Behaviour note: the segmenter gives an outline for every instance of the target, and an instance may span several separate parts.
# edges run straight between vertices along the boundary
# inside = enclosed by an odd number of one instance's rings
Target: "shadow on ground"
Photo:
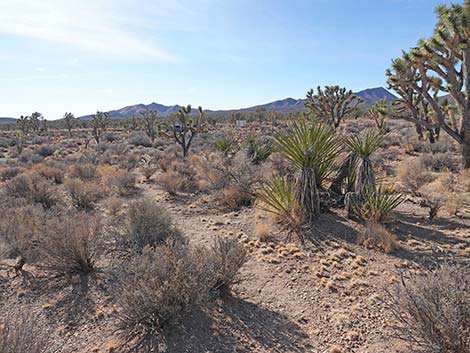
[[[229,297],[216,302],[209,312],[196,312],[182,325],[167,336],[167,352],[175,353],[192,352],[218,352],[222,353],[237,352],[246,353],[256,351],[285,352],[311,352],[313,348],[307,343],[308,337],[299,325],[278,313],[264,309],[257,305],[238,298]]]

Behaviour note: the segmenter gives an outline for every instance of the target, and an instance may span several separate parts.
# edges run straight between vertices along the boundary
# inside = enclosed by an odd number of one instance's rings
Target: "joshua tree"
[[[109,119],[109,113],[97,111],[96,115],[93,115],[93,117],[90,123],[92,128],[92,134],[97,144],[99,144],[101,136],[106,129]]]
[[[18,118],[16,123],[23,136],[24,136],[29,133],[30,125],[29,120],[27,116],[26,117],[22,115],[21,115],[19,119]]]
[[[393,109],[387,113],[394,118],[400,118],[414,123],[419,139],[424,139],[423,128],[428,131],[429,141],[433,144],[438,137],[439,129],[439,124],[434,121],[430,109],[429,104],[424,98],[423,94],[414,90],[407,82],[418,80],[419,76],[417,68],[413,67],[410,61],[405,58],[398,58],[393,61],[391,69],[387,70],[387,78],[388,88],[393,90],[398,94],[399,98],[393,102]],[[442,81],[438,77],[434,77],[428,81],[426,89],[436,99],[442,85]]]
[[[198,109],[199,114],[192,118],[188,115],[191,113],[192,109],[190,105],[186,107],[181,107],[176,116],[176,120],[173,124],[173,135],[177,143],[181,146],[184,158],[188,155],[190,147],[194,137],[196,136],[200,129],[202,123],[204,119],[204,112],[200,106]]]
[[[415,76],[399,78],[397,83],[421,95],[431,108],[435,122],[448,134],[461,145],[464,168],[470,168],[470,0],[465,0],[464,4],[441,5],[437,9],[438,19],[433,36],[428,39],[423,39],[419,41],[417,46],[408,53],[404,53],[403,58],[394,60],[392,70],[399,68],[404,64],[408,65],[416,72]],[[451,117],[447,111],[441,105],[437,94],[432,94],[436,91],[441,92],[448,92],[455,103],[458,112],[457,117]],[[429,126],[421,120],[407,117],[412,121],[424,126]],[[438,78],[441,82],[434,90],[429,87],[437,84]]]
[[[75,125],[75,118],[73,114],[68,112],[67,111],[64,115],[64,123],[69,133],[70,139],[72,136],[72,130]]]
[[[325,86],[324,91],[319,85],[317,89],[317,94],[315,94],[313,89],[307,92],[307,101],[305,105],[309,110],[311,116],[315,117],[328,122],[336,128],[338,127],[343,119],[357,114],[358,110],[358,105],[363,102],[360,98],[354,95],[352,91],[338,86]]]
[[[378,130],[384,133],[385,133],[387,129],[386,127],[386,123],[385,119],[388,113],[388,108],[387,103],[385,99],[378,100],[380,101],[375,102],[373,106],[368,110],[368,114],[374,121]]]
[[[32,131],[37,132],[41,129],[41,120],[43,120],[43,118],[42,114],[38,112],[34,112],[29,118],[30,123]]]
[[[156,127],[157,117],[158,112],[155,110],[146,110],[141,113],[145,131],[147,135],[152,141],[152,142],[155,140],[157,133]]]

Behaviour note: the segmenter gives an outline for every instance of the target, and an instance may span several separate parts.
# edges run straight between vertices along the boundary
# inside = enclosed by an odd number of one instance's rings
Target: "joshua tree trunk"
[[[362,194],[368,189],[375,190],[376,186],[376,180],[372,165],[368,157],[363,157],[360,164],[356,181],[355,188],[355,192]]]
[[[355,159],[356,158],[354,153],[350,153],[347,157],[343,162],[338,172],[332,182],[331,187],[330,185],[330,190],[337,194],[342,194],[342,185],[344,181],[348,176],[348,175],[351,171],[352,164],[354,163]]]
[[[470,168],[470,126],[469,128],[465,134],[463,139],[462,148],[463,167],[467,169]]]
[[[305,222],[311,224],[315,218],[317,218],[320,213],[320,199],[316,183],[315,173],[313,168],[303,168],[300,172],[297,182],[298,187],[297,191],[297,195],[302,214]]]

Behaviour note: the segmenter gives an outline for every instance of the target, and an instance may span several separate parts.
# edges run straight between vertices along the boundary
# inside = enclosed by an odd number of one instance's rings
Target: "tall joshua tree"
[[[147,135],[152,141],[152,142],[155,140],[157,133],[156,125],[157,121],[157,116],[158,112],[155,110],[146,110],[141,113],[145,131]]]
[[[432,37],[420,40],[417,46],[409,52],[405,52],[402,58],[394,60],[392,64],[392,72],[404,65],[408,65],[417,73],[413,76],[407,77],[396,76],[397,83],[417,94],[420,94],[429,105],[436,123],[449,135],[461,145],[463,164],[464,168],[470,168],[470,0],[465,0],[464,4],[442,5],[437,8],[438,20]],[[441,105],[435,90],[449,93],[455,104],[458,113],[452,117]],[[423,126],[428,126],[418,119],[408,117],[408,119]],[[441,84],[437,87],[438,78]],[[432,86],[436,86],[433,91]]]
[[[72,136],[72,130],[75,125],[75,118],[73,114],[69,112],[66,112],[63,117],[65,126],[69,133],[70,139]]]
[[[393,118],[400,118],[414,123],[419,139],[424,139],[423,129],[427,130],[430,142],[433,144],[438,136],[439,128],[439,124],[434,121],[429,104],[422,94],[409,85],[409,82],[419,80],[419,76],[418,69],[405,57],[393,60],[391,68],[386,71],[388,88],[393,90],[398,94],[399,98],[393,102],[393,109],[387,113]],[[442,81],[437,77],[431,77],[424,88],[436,99],[442,88]]]
[[[101,136],[106,129],[108,124],[109,118],[109,113],[97,111],[97,113],[93,116],[91,121],[90,124],[92,128],[92,135],[95,140],[96,143],[99,144]]]
[[[326,86],[323,90],[319,85],[317,89],[317,94],[315,94],[313,89],[307,92],[307,101],[305,104],[312,116],[330,123],[336,128],[340,125],[341,121],[345,118],[356,114],[358,110],[358,105],[363,102],[360,98],[353,94],[351,90],[337,86]]]
[[[192,110],[190,104],[186,107],[181,107],[176,116],[176,120],[173,124],[173,135],[177,143],[181,146],[184,158],[188,155],[190,147],[194,137],[196,136],[200,129],[202,123],[204,119],[204,113],[201,106],[198,109],[198,115],[193,117],[189,117]]]

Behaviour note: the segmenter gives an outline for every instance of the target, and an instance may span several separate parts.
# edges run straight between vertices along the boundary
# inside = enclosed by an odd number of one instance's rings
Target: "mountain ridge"
[[[304,104],[307,99],[296,99],[289,97],[284,99],[278,100],[264,104],[238,109],[216,110],[205,109],[206,115],[217,114],[229,114],[233,112],[249,113],[254,112],[258,109],[264,109],[269,112],[270,111],[289,112],[305,110]],[[141,112],[150,109],[157,110],[159,116],[164,117],[177,112],[181,106],[177,105],[167,106],[153,102],[147,105],[141,103],[110,111],[109,111],[111,119],[119,119],[130,118],[134,116],[139,116]],[[380,99],[384,99],[388,102],[395,100],[395,96],[383,87],[377,87],[364,90],[354,93],[363,100],[361,108],[368,108]],[[91,120],[92,114],[79,117],[82,120]]]
[[[258,109],[263,109],[268,112],[273,111],[277,111],[285,113],[305,110],[304,104],[307,99],[297,99],[290,97],[263,104],[238,109],[218,110],[205,110],[206,115],[226,114],[230,114],[234,112],[249,113],[255,112]],[[108,111],[112,119],[126,119],[135,116],[140,116],[140,113],[146,110],[152,109],[157,111],[159,117],[165,117],[177,112],[181,106],[177,104],[168,106],[154,102],[147,104],[142,103],[126,106],[119,109]],[[395,100],[395,96],[383,87],[378,87],[374,88],[370,88],[354,93],[364,100],[360,107],[366,109],[373,105],[377,100],[384,99],[388,102]],[[5,117],[0,119],[0,123],[14,123],[17,119]],[[78,117],[80,120],[85,121],[92,119],[93,114]]]

